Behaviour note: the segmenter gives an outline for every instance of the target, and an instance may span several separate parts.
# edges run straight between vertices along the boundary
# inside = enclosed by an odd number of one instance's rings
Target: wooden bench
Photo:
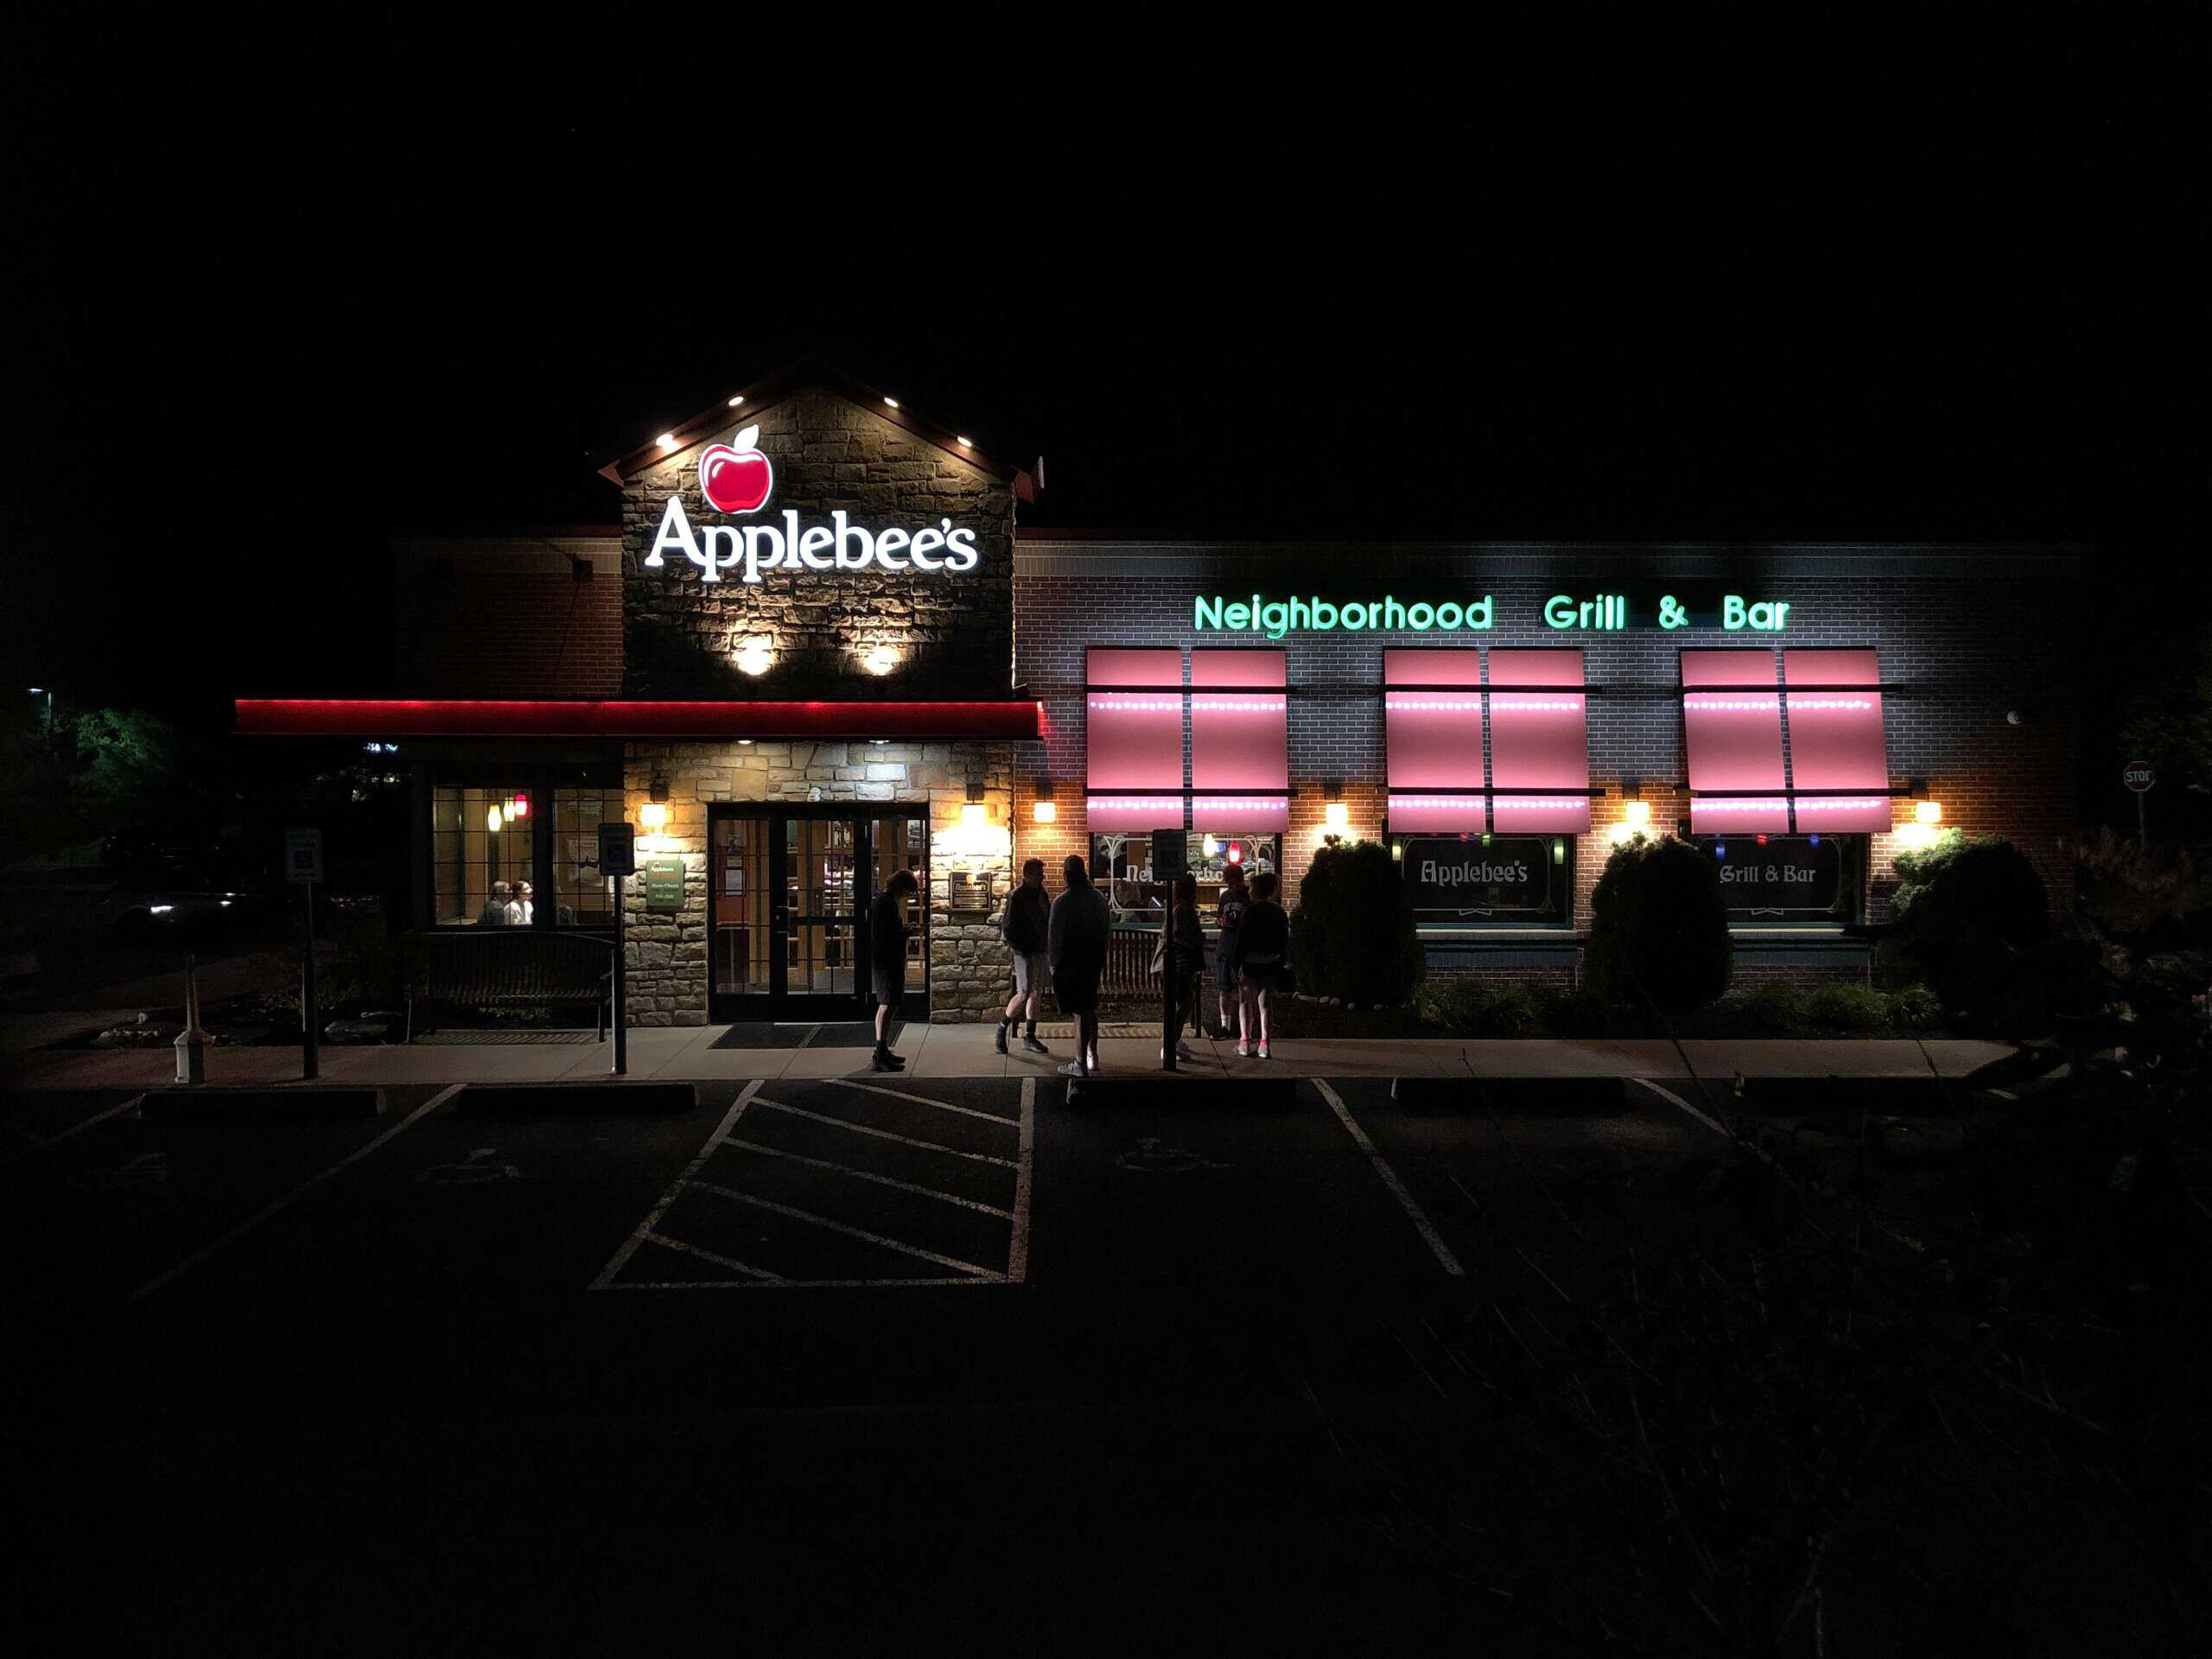
[[[420,933],[410,944],[407,980],[407,1039],[413,1039],[416,1002],[450,1007],[535,1007],[591,1003],[598,1039],[605,1041],[611,1014],[613,967],[611,939],[588,934],[525,928],[484,928]]]

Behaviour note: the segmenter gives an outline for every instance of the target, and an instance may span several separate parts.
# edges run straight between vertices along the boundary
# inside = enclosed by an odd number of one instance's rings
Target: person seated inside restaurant
[[[506,923],[510,925],[531,925],[534,918],[533,889],[531,883],[525,880],[513,884],[513,895],[506,908]]]
[[[489,899],[478,917],[478,925],[486,926],[507,925],[510,921],[509,912],[512,906],[512,887],[506,880],[495,880],[493,885]]]

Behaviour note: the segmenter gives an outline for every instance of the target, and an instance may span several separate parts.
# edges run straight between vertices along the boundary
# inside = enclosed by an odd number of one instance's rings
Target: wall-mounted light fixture
[[[1051,823],[1057,820],[1057,805],[1054,797],[1054,783],[1049,776],[1041,776],[1036,780],[1033,806],[1033,819],[1038,823]]]
[[[664,454],[672,453],[677,448],[677,441],[672,433],[664,432],[657,438],[656,442]]]
[[[649,832],[658,834],[664,829],[667,821],[668,810],[666,804],[659,802],[649,802],[639,806],[639,819],[640,826]]]
[[[896,652],[888,645],[878,644],[867,652],[863,658],[865,666],[873,673],[880,676],[889,675],[896,665],[898,659]]]
[[[743,394],[732,396],[728,401],[728,407],[734,409],[740,407],[745,403],[746,399]]]
[[[1920,823],[1932,826],[1941,823],[1942,817],[1942,809],[1940,802],[1931,799],[1923,799],[1916,802],[1914,811],[1915,820]]]
[[[1630,799],[1624,804],[1624,820],[1634,830],[1647,830],[1651,817],[1649,804],[1638,799]]]
[[[1324,811],[1325,832],[1323,840],[1332,847],[1339,842],[1349,827],[1349,805],[1343,798],[1344,784],[1342,778],[1332,778],[1326,780]]]
[[[740,671],[749,677],[758,677],[766,672],[773,659],[765,641],[755,639],[744,641],[734,653],[734,659]]]

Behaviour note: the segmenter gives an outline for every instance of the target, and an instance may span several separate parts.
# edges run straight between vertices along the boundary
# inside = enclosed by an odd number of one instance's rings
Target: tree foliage
[[[1669,1013],[1686,1013],[1708,1005],[1727,990],[1732,978],[1733,954],[1717,867],[1712,858],[1672,836],[1652,840],[1638,836],[1614,849],[1594,891],[1587,957],[1589,982],[1593,992],[1609,1002],[1640,1007],[1647,1001]]]
[[[1291,918],[1293,962],[1301,990],[1358,1005],[1394,1006],[1405,1002],[1426,976],[1426,957],[1417,935],[1410,900],[1389,851],[1380,843],[1364,841],[1318,850],[1300,885],[1300,904]]]

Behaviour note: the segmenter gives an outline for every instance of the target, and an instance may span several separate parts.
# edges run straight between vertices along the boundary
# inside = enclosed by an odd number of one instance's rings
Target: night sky
[[[4,487],[5,649],[25,680],[200,714],[232,695],[378,690],[391,656],[386,537],[395,530],[610,522],[618,502],[595,467],[802,351],[814,351],[1014,461],[1046,455],[1048,488],[1024,523],[1249,535],[1663,539],[2088,539],[2132,576],[2202,569],[2205,466],[2200,34],[2158,22],[2121,37],[1703,36],[1510,38],[1473,28],[1376,40],[1159,29],[1124,14],[1104,36],[944,17],[907,39],[753,31],[720,54],[671,20],[639,51],[613,17],[569,47],[393,35],[265,48],[57,22],[2,51],[12,457]]]

